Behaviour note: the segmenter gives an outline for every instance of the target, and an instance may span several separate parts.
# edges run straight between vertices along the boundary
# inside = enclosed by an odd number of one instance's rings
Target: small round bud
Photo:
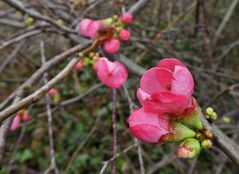
[[[211,107],[207,107],[206,110],[206,114],[208,115],[212,115],[212,114],[214,111],[215,110]]]
[[[206,139],[201,142],[201,146],[205,149],[213,148],[212,147],[212,141],[208,139]]]
[[[197,134],[196,132],[196,138],[200,141],[204,140],[205,138],[205,137],[202,133],[198,132]]]
[[[214,133],[210,130],[206,130],[204,133],[205,136],[210,139],[213,137]]]
[[[125,24],[131,24],[133,20],[133,15],[129,13],[124,13],[121,17],[122,22]]]
[[[104,23],[108,25],[111,25],[113,22],[114,21],[113,18],[108,18],[104,20]]]
[[[231,120],[228,116],[223,116],[222,118],[223,122],[228,124],[229,122],[230,124]]]
[[[217,118],[218,117],[216,112],[213,112],[211,116],[212,121],[213,120],[216,120]]]

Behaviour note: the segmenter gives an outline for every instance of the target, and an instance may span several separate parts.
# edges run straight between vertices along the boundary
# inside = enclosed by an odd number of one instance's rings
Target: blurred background
[[[239,109],[239,7],[238,0],[192,0],[141,0],[143,6],[134,14],[134,21],[130,28],[132,40],[122,45],[120,52],[115,56],[106,56],[112,60],[117,59],[121,61],[129,68],[129,78],[124,88],[117,90],[117,108],[118,156],[116,160],[117,173],[128,174],[140,174],[140,167],[137,154],[137,149],[128,128],[127,121],[130,112],[128,97],[139,107],[135,94],[139,84],[140,77],[145,70],[157,64],[160,59],[167,57],[175,57],[184,62],[193,75],[195,82],[195,96],[203,109],[211,105],[218,113],[217,126],[234,141],[238,143],[239,121],[238,117]],[[138,1],[134,0],[4,0],[0,2],[0,101],[3,102],[19,86],[41,67],[41,43],[44,47],[46,61],[80,43],[85,43],[89,41],[74,32],[67,32],[54,26],[48,19],[59,25],[75,30],[79,21],[86,17],[94,19],[102,19],[121,14],[126,11],[132,9]],[[112,137],[111,120],[112,90],[100,84],[91,66],[87,66],[78,72],[74,72],[57,86],[60,95],[58,103],[51,102],[53,137],[56,163],[61,173],[78,174],[98,173],[106,166],[104,173],[110,173],[110,160],[112,156]],[[4,153],[4,157],[0,166],[0,173],[25,173],[33,174],[42,173],[49,168],[51,158],[49,152],[48,122],[46,114],[46,102],[45,98],[27,108],[33,120],[20,125],[19,130],[8,132]],[[238,169],[224,153],[216,147],[202,152],[197,158],[188,160],[178,159],[176,153],[176,146],[172,144],[157,145],[141,143],[144,166],[147,174],[173,174],[177,173],[200,174],[225,174],[238,173]],[[48,79],[52,78],[65,67],[71,57],[70,56],[48,71]],[[44,81],[41,77],[36,83],[25,90],[23,96],[27,96],[43,85]],[[30,16],[33,12],[39,14],[42,18]],[[54,173],[54,169],[48,173]]]

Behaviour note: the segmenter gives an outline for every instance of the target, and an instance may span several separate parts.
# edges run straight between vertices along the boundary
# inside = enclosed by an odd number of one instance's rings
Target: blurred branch
[[[19,110],[41,99],[48,91],[50,89],[54,86],[60,82],[71,73],[72,70],[79,60],[77,59],[79,58],[73,58],[64,69],[60,72],[52,79],[47,83],[39,89],[27,97],[23,99],[17,103],[10,106],[4,110],[0,112],[0,122],[4,121],[6,119]],[[96,45],[97,42],[94,42],[92,45],[80,53],[81,57],[85,54],[92,50]],[[48,65],[49,67],[49,64]]]
[[[37,11],[25,8],[22,2],[17,0],[2,0],[6,3],[10,6],[11,6],[22,12],[27,14],[32,17],[36,19],[45,21],[51,24],[57,28],[62,30],[68,33],[77,33],[77,31],[73,30],[72,29],[62,25],[60,25],[53,20],[49,17],[39,13],[38,11],[37,13]]]

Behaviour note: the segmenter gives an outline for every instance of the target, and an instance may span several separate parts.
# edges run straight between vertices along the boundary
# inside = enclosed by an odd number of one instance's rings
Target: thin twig
[[[52,115],[50,103],[51,103],[50,95],[48,94],[47,93],[45,97],[46,103],[47,116],[48,122],[48,132],[49,140],[50,158],[50,165],[49,169],[54,170],[55,174],[59,174],[59,170],[56,163],[55,156],[54,142],[53,137],[52,120]],[[46,62],[45,51],[44,41],[42,40],[41,39],[40,44],[41,59],[43,66]],[[47,84],[48,82],[48,73],[45,73],[44,76],[44,83]],[[45,174],[49,173],[47,172],[45,172]],[[49,171],[50,173],[50,170]]]
[[[112,121],[113,137],[113,154],[112,152],[113,157],[116,156],[117,152],[117,134],[116,119],[116,89],[113,89],[112,98]],[[112,162],[111,174],[115,174],[116,172],[116,162],[114,159]]]

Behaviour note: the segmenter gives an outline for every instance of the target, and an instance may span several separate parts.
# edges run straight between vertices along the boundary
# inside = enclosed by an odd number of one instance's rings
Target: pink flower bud
[[[129,13],[124,13],[121,17],[122,22],[126,24],[131,24],[133,20],[133,15]]]
[[[13,120],[10,128],[11,131],[14,131],[20,127],[20,125],[21,119],[19,115],[16,115]]]
[[[131,36],[130,32],[129,31],[125,29],[121,29],[119,33],[119,37],[122,41],[126,41],[130,40]]]
[[[22,116],[22,121],[25,122],[30,121],[32,119],[31,115],[29,115],[26,111]]]
[[[80,60],[75,66],[75,70],[78,71],[80,71],[84,64],[83,60]]]
[[[96,72],[98,77],[102,83],[109,87],[114,88],[120,88],[127,79],[128,75],[128,71],[127,70],[123,64],[117,61],[112,62],[110,61],[106,58],[102,57],[103,58],[99,58],[94,65],[94,68]]]
[[[58,90],[54,88],[52,88],[48,91],[48,95],[49,94],[53,96],[57,94],[58,92]]]
[[[140,140],[146,142],[153,143],[157,143],[166,135],[173,132],[173,130],[170,126],[170,122],[168,118],[163,114],[159,114],[148,111],[146,109],[142,108],[133,112],[128,119],[128,121],[130,129],[131,134],[133,135]]]
[[[106,53],[111,54],[115,54],[120,48],[120,44],[119,40],[115,39],[111,39],[105,42],[103,48]]]
[[[88,19],[86,19],[88,18],[84,19],[80,22],[79,27],[79,34],[80,34],[86,37],[95,37],[101,25],[101,21]]]
[[[177,153],[179,158],[192,158],[199,154],[201,149],[199,141],[193,138],[189,138],[185,140],[180,144],[180,146],[178,148]]]

